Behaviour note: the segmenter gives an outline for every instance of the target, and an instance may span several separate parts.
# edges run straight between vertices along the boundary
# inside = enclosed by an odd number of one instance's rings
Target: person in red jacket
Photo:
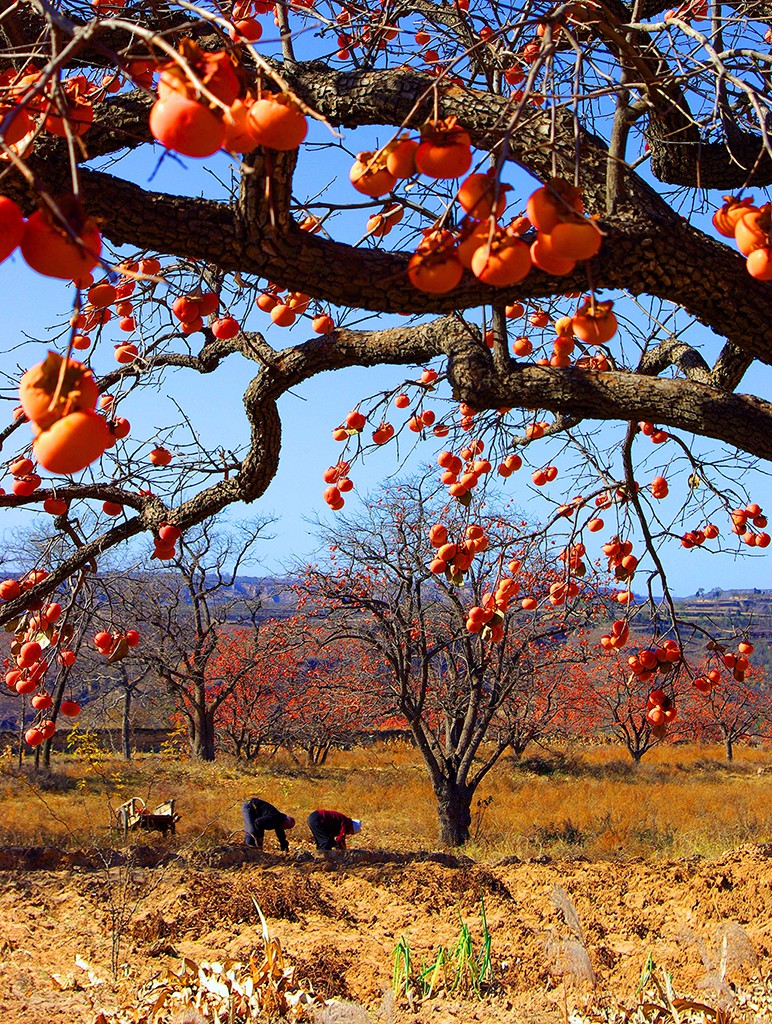
[[[346,849],[346,836],[356,834],[361,830],[361,820],[352,819],[337,811],[324,809],[312,812],[308,817],[307,822],[319,850]]]

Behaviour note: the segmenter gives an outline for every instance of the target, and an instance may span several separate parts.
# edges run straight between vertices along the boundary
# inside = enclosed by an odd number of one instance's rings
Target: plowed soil
[[[181,956],[200,960],[246,959],[262,946],[255,897],[290,961],[320,996],[347,998],[376,1012],[392,979],[394,947],[402,935],[408,936],[415,962],[432,958],[438,945],[454,946],[463,917],[479,945],[481,896],[487,912],[498,989],[481,1000],[443,997],[397,1008],[396,1019],[443,1022],[477,1020],[545,1024],[564,1020],[562,971],[568,984],[568,1006],[596,1008],[631,1004],[648,955],[672,974],[677,991],[716,1003],[707,975],[715,975],[722,950],[727,963],[726,982],[754,998],[739,1008],[740,1020],[772,1021],[768,979],[772,970],[772,844],[744,847],[716,861],[660,862],[504,862],[482,865],[461,857],[351,851],[335,863],[303,853],[291,858],[223,850],[198,863],[139,851],[131,864],[103,865],[98,855],[59,855],[54,852],[0,850],[0,1021],[33,1024],[91,1024],[98,1012],[124,1002],[126,992]],[[582,966],[560,957],[561,941],[571,936],[556,887],[567,893],[575,909],[583,943],[595,976],[595,988],[581,978]],[[119,986],[114,986],[110,958],[118,937]]]

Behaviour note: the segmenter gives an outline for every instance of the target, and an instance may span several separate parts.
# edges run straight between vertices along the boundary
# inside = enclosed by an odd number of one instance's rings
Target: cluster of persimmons
[[[410,280],[418,290],[439,294],[455,289],[467,268],[482,282],[497,287],[509,287],[522,281],[534,266],[558,277],[570,273],[578,261],[590,259],[599,251],[603,237],[594,221],[583,214],[580,190],[557,177],[534,192],[528,200],[526,215],[517,216],[507,224],[500,223],[510,189],[495,171],[471,174],[462,181],[456,197],[462,213],[455,231],[443,225],[447,216],[426,231],[407,267]],[[420,174],[436,180],[456,180],[470,169],[473,160],[469,135],[454,116],[425,123],[417,140],[403,134],[378,151],[360,153],[349,174],[355,190],[374,198],[392,193],[400,179],[411,179]],[[391,201],[368,224],[369,233],[382,237],[402,218],[402,207]],[[599,330],[590,330],[591,340],[597,343]],[[537,233],[531,241],[533,228]]]
[[[21,619],[12,637],[9,656],[5,660],[5,681],[9,690],[26,697],[31,695],[30,705],[37,714],[37,722],[26,730],[25,739],[33,747],[52,736],[56,729],[55,721],[49,717],[53,701],[43,686],[50,662],[45,653],[46,649],[55,650],[57,664],[68,667],[75,663],[76,655],[69,645],[72,630],[58,625],[63,608],[57,601],[46,604],[37,601]],[[9,578],[0,583],[0,600],[11,601],[46,577],[45,570],[34,570],[20,579]],[[61,700],[58,710],[65,717],[76,717],[81,709],[75,700]]]
[[[772,229],[772,204],[766,203],[759,207],[755,205],[752,197],[745,198],[726,196],[724,204],[713,216],[713,225],[723,237],[734,239],[740,252],[745,256],[748,273],[759,280],[772,282],[772,246],[769,233]]]
[[[45,688],[46,676],[53,663],[68,669],[75,665],[78,656],[72,647],[73,631],[59,602],[33,601],[15,625],[10,646],[10,656],[4,659],[5,683],[9,690],[30,699],[30,704],[37,718],[25,731],[25,740],[32,747],[38,746],[53,735],[56,730],[55,716],[59,714],[74,719],[80,714],[80,705],[72,696],[59,700],[57,708],[50,693]],[[122,659],[141,641],[138,630],[129,629],[122,632],[99,631],[94,637],[94,647],[111,664]],[[0,601],[11,601],[47,577],[45,570],[35,570],[18,579],[8,578],[0,582]]]

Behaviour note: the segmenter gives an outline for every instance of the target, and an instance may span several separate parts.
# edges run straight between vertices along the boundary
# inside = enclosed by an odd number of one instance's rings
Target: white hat
[[[353,833],[356,834],[361,831],[362,824],[361,820],[352,819],[352,823],[353,829]]]

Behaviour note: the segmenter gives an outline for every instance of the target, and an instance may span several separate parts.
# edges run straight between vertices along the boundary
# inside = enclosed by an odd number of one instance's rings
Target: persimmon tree
[[[327,615],[327,643],[354,642],[386,663],[387,702],[405,718],[426,765],[436,797],[441,841],[456,846],[469,840],[472,799],[479,786],[506,749],[522,737],[524,709],[535,678],[550,672],[560,675],[562,662],[577,657],[565,638],[592,618],[592,604],[584,601],[579,612],[569,612],[559,597],[548,611],[536,612],[538,600],[562,583],[562,570],[546,562],[535,547],[526,554],[517,541],[519,522],[511,526],[505,518],[480,510],[476,522],[467,528],[456,510],[432,499],[419,480],[370,499],[364,518],[344,519],[325,535],[331,549],[327,562],[307,570],[305,589]],[[467,532],[470,557],[462,570],[461,551],[455,551],[454,571],[438,572],[430,554],[445,551],[448,528]],[[535,728],[544,713],[538,701],[532,703]],[[449,527],[434,521],[443,512]]]
[[[521,665],[516,694],[499,709],[492,723],[491,739],[495,741],[500,737],[506,738],[508,750],[515,759],[520,759],[531,744],[541,742],[560,729],[574,696],[571,687],[573,677],[571,670],[574,664],[567,647],[560,651],[560,657],[545,659],[539,664],[529,661]],[[580,662],[588,656],[588,652],[576,644],[572,655]],[[585,721],[582,732],[586,734],[588,725]]]
[[[4,658],[6,686],[11,693],[30,697],[33,723],[25,722],[26,701],[19,703],[17,722],[29,748],[34,748],[35,769],[50,768],[54,734],[59,724],[72,722],[80,716],[81,706],[94,698],[95,694],[108,692],[115,686],[114,672],[140,640],[125,612],[123,598],[130,575],[127,569],[108,557],[100,570],[95,562],[62,584],[53,600],[35,603],[7,627],[10,637],[9,656]],[[15,564],[31,549],[47,562],[61,553],[66,537],[34,531],[17,538],[18,546],[7,549],[10,558]],[[133,685],[128,682],[123,695],[125,727],[128,717]],[[4,586],[19,587],[18,582],[6,580]]]
[[[676,705],[677,691],[669,681],[667,690],[643,680],[629,669],[626,658],[611,656],[573,667],[573,679],[569,690],[573,724],[578,735],[586,735],[591,732],[611,734],[623,745],[635,764],[639,764],[647,752],[665,736],[665,723],[675,722],[677,716]]]
[[[214,719],[214,731],[218,740],[224,739],[237,758],[250,761],[257,757],[266,741],[275,740],[281,713],[281,687],[277,686],[285,659],[279,622],[269,620],[262,625],[260,646],[256,649],[252,631],[236,628],[221,635],[210,673],[217,681],[212,686],[213,696],[227,687],[230,691],[216,709]],[[236,678],[234,686],[229,685],[234,674]]]
[[[383,670],[386,665],[373,652],[345,637],[334,643],[326,642],[325,629],[311,621],[306,624],[303,649],[296,649],[296,669],[291,679],[287,681],[279,734],[290,754],[297,748],[304,751],[308,764],[324,765],[332,748],[353,744],[365,734],[373,732],[379,718],[390,710],[390,689],[384,682]]]
[[[125,598],[144,641],[136,654],[168,692],[187,727],[192,756],[204,760],[214,760],[216,751],[216,720],[219,711],[250,671],[261,645],[260,595],[245,601],[233,584],[264,530],[266,522],[260,521],[225,534],[204,526],[182,544],[167,572],[138,577],[132,593]],[[238,631],[238,648],[234,651],[233,632]]]
[[[296,750],[303,751],[309,765],[324,764],[331,749],[352,742],[374,727],[376,713],[384,709],[381,667],[370,657],[349,642],[322,648],[324,633],[313,617],[295,615],[262,621],[259,645],[256,649],[251,633],[237,628],[221,638],[218,653],[212,664],[212,675],[221,679],[212,692],[229,685],[232,674],[239,679],[224,702],[217,709],[214,723],[217,736],[225,736],[239,758],[255,759],[265,742],[285,747],[294,758]]]
[[[25,566],[2,593],[1,622],[12,622],[110,549],[140,535],[152,536],[156,559],[172,561],[181,535],[235,503],[259,500],[275,475],[281,450],[280,398],[317,374],[351,367],[408,366],[405,376],[349,412],[331,409],[329,426],[345,448],[326,475],[329,508],[341,509],[362,456],[398,440],[443,438],[449,496],[460,503],[497,470],[503,485],[526,462],[543,509],[540,528],[559,550],[601,534],[627,604],[636,570],[640,587],[666,586],[664,545],[759,553],[771,542],[751,469],[772,452],[771,405],[765,393],[743,393],[753,365],[771,362],[770,208],[759,200],[772,178],[772,147],[768,141],[769,33],[763,7],[689,2],[671,10],[653,0],[631,6],[618,0],[501,6],[485,0],[391,0],[371,7],[325,0],[270,6],[262,0],[132,6],[99,0],[90,5],[22,0],[4,7],[0,28],[0,255],[62,282],[62,316],[43,346],[26,347],[24,366],[7,366],[9,398],[22,403],[1,433],[12,478],[0,507],[44,510],[70,544],[50,563]],[[203,374],[216,382],[234,360],[243,364],[244,445],[234,450],[220,441],[214,416],[204,436],[185,414],[183,379]],[[141,390],[166,387],[179,397],[173,423],[142,415]],[[208,172],[188,185],[167,170],[180,164]],[[380,313],[404,318],[366,329],[367,318]]]
[[[764,671],[752,668],[749,660],[754,646],[746,639],[739,642],[739,649],[736,653],[727,646],[711,645],[713,650],[708,660],[700,666],[701,670],[693,679],[690,691],[688,718],[691,733],[701,739],[718,740],[723,742],[727,762],[733,761],[735,744],[741,740],[769,739],[771,725],[769,693]]]
[[[149,681],[150,673],[148,668],[139,663],[136,668],[122,659],[115,667],[114,675],[107,695],[114,694],[120,707],[121,737],[121,750],[124,760],[130,760],[132,756],[132,714],[137,703],[141,701],[146,692],[142,686]]]

